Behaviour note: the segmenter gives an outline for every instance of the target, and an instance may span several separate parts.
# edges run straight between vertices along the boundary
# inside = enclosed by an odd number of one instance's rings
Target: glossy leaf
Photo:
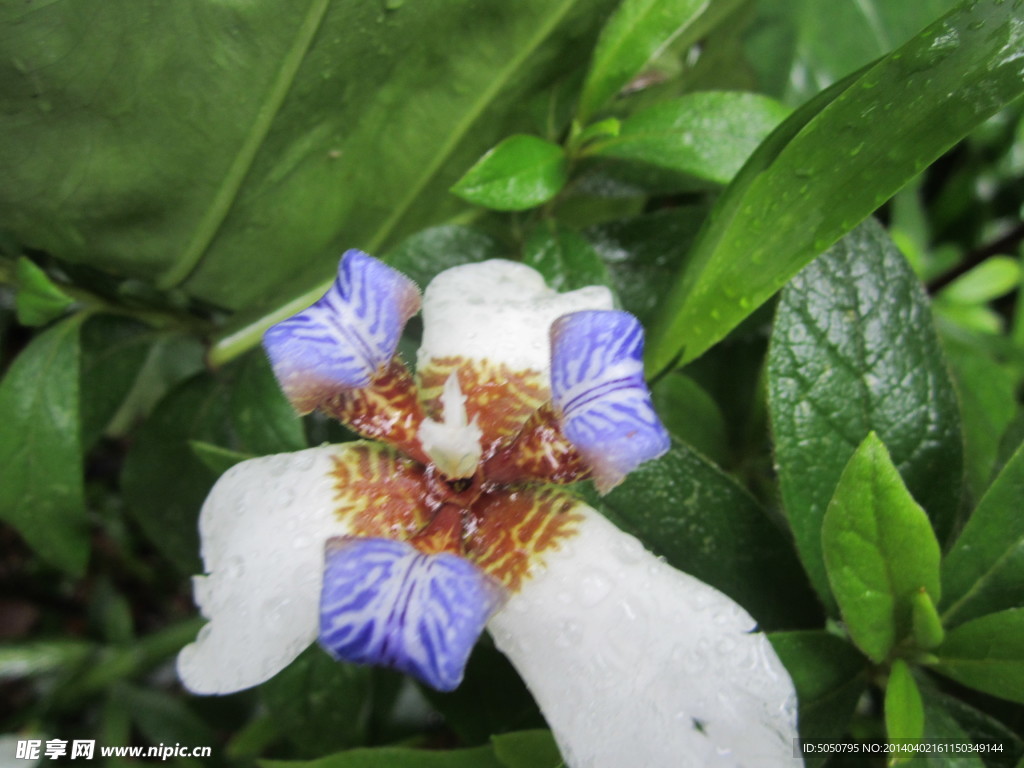
[[[577,113],[579,121],[585,122],[632,79],[656,53],[693,23],[708,4],[708,0],[623,0],[606,24],[599,38],[583,88]]]
[[[597,142],[587,148],[586,154],[645,163],[726,185],[761,142],[791,111],[771,98],[751,93],[725,92],[701,92],[658,103],[640,111],[623,120],[618,135]]]
[[[600,500],[593,494],[587,499],[592,506],[606,510],[617,524],[640,538],[650,549],[676,567],[719,589],[745,607],[763,627],[791,626],[816,613],[804,577],[786,539],[752,497],[722,471],[684,445],[675,443],[667,455],[639,466],[622,484]],[[763,578],[766,573],[772,574],[771,584]]]
[[[772,645],[793,681],[799,700],[798,726],[801,738],[806,742],[837,741],[844,735],[857,703],[867,686],[867,672],[864,658],[853,646],[836,636],[820,630],[769,633]],[[824,758],[807,757],[804,762],[811,768],[824,762]]]
[[[940,659],[934,669],[960,683],[984,692],[1020,703],[1024,703],[1024,609],[1014,608],[974,619],[955,628],[948,633],[946,640],[936,653]]]
[[[965,134],[1024,91],[1017,60],[1024,51],[1024,42],[1017,33],[1016,9],[1000,0],[963,4],[893,53],[796,112],[761,146],[719,201],[687,267],[674,286],[651,339],[648,357],[650,371],[660,371],[681,355],[683,363],[700,355],[779,289],[806,264],[848,232]]]
[[[782,500],[801,558],[820,597],[833,607],[821,553],[821,526],[826,507],[850,456],[870,431],[875,431],[888,448],[912,495],[931,516],[941,535],[949,529],[959,505],[962,454],[956,400],[934,332],[926,297],[911,271],[877,223],[865,223],[798,275],[782,293],[774,326],[768,364],[769,405]]]
[[[841,476],[822,523],[821,538],[826,569],[833,594],[853,641],[876,663],[884,662],[894,645],[911,632],[914,595],[923,587],[936,603],[940,597],[939,546],[926,515],[909,494],[885,447],[875,434],[871,432],[852,456]]]
[[[932,21],[958,4],[956,0],[915,0],[912,4],[887,0],[833,0],[827,4],[811,0],[771,0],[764,3],[758,27],[786,26],[794,39],[795,47],[791,70],[785,73],[788,101],[798,103],[851,72],[890,52],[893,48],[906,42]],[[762,63],[752,56],[751,63],[760,68]]]
[[[561,147],[538,137],[521,134],[508,137],[487,153],[461,177],[451,189],[453,193],[470,202],[496,210],[507,211],[525,210],[549,201],[561,190],[568,178],[568,161]]]
[[[18,289],[15,306],[18,321],[23,325],[32,326],[43,325],[61,316],[68,308],[74,304],[74,300],[49,278],[45,271],[23,256],[17,262],[17,275]]]
[[[985,614],[1024,605],[1024,517],[1021,513],[1021,501],[1024,497],[1024,443],[1017,450],[992,484],[943,561],[942,576],[944,593],[943,616],[948,624],[954,625]]]
[[[908,665],[901,659],[897,659],[892,666],[885,690],[884,711],[887,737],[891,740],[918,740],[923,736],[924,726],[924,715],[922,699],[916,683]]]
[[[545,729],[496,735],[491,738],[496,758],[506,768],[558,768],[564,764],[556,743],[551,732]]]
[[[535,269],[543,275],[548,286],[560,292],[565,292],[591,285],[610,285],[611,279],[607,267],[598,254],[585,238],[573,230],[552,225],[543,225],[531,234],[524,246],[523,262]]]
[[[14,526],[46,561],[77,576],[84,570],[89,554],[84,497],[79,397],[80,334],[83,315],[68,318],[38,335],[14,360],[0,384],[0,501],[0,518]]]
[[[7,42],[0,72],[0,98],[4,103],[0,175],[8,181],[0,195],[0,226],[16,240],[65,259],[171,286],[183,283],[190,294],[231,308],[282,305],[326,279],[344,248],[360,247],[377,254],[418,228],[444,220],[463,206],[445,191],[474,159],[524,121],[520,105],[590,48],[612,0],[528,0],[513,4],[492,0],[437,12],[433,6],[411,2],[389,5],[314,0],[298,9],[270,0],[224,5],[191,0],[149,8],[127,0],[115,0],[90,10],[63,0],[36,7],[7,6],[0,14]],[[132,45],[110,45],[130,32]]]

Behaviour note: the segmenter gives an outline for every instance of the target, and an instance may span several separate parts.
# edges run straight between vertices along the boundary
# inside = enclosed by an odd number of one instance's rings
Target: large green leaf
[[[759,144],[789,114],[789,109],[772,99],[758,94],[731,92],[700,92],[661,102],[638,112],[623,120],[618,134],[595,142],[587,147],[584,154],[616,158],[644,163],[691,175],[720,184],[728,184]]]
[[[948,633],[946,640],[936,653],[940,659],[935,668],[940,672],[967,686],[1020,703],[1024,703],[1024,609],[1015,608],[980,617],[957,627]]]
[[[842,474],[822,522],[821,539],[827,574],[834,597],[853,640],[876,664],[884,661],[896,643],[911,633],[914,595],[923,589],[937,603],[940,596],[940,549],[926,514],[911,498],[885,447],[874,433],[870,433],[853,455]]]
[[[801,101],[852,71],[887,53],[908,40],[930,22],[956,5],[956,0],[915,0],[911,2],[893,2],[889,0],[829,0],[828,4],[816,0],[763,0],[759,4],[762,17],[753,32],[764,35],[764,27],[789,26],[795,43],[793,70],[785,79],[790,101]],[[752,55],[753,65],[763,70],[764,64]]]
[[[819,629],[794,632],[776,632],[768,635],[773,647],[789,673],[797,693],[799,704],[798,726],[801,737],[806,743],[837,741],[845,734],[857,703],[867,686],[868,678],[865,659],[853,646],[836,636]],[[824,758],[806,757],[808,767],[824,763]]]
[[[654,553],[665,557],[669,563],[724,592],[745,607],[766,628],[805,624],[816,615],[804,576],[792,552],[791,544],[752,497],[732,479],[687,446],[676,443],[663,458],[643,464],[612,492],[600,499],[591,494],[589,502],[608,511],[615,522],[641,539]]]
[[[943,616],[947,623],[956,624],[978,616],[1007,608],[1024,606],[1024,517],[1021,513],[1021,501],[1024,497],[1024,444],[1021,444],[993,483],[943,561],[942,576],[944,593]]]
[[[933,328],[927,300],[913,273],[877,223],[869,220],[799,274],[783,292],[779,303],[769,356],[769,403],[782,498],[801,558],[820,596],[832,605],[821,553],[821,521],[840,475],[854,451],[870,431],[875,431],[889,450],[913,497],[928,511],[941,534],[948,532],[959,503],[962,455],[956,400]]]
[[[90,554],[86,526],[79,399],[80,331],[84,315],[69,317],[38,335],[14,360],[0,385],[0,518],[13,525],[44,559],[73,574],[81,574]]]
[[[698,356],[727,333],[817,255],[849,231],[960,138],[1024,90],[1018,59],[1024,52],[1017,9],[1001,0],[965,3],[888,56],[792,116],[755,153],[717,205],[685,272],[680,276],[665,306],[650,347],[648,361],[652,371],[659,371],[680,355],[685,362]]]
[[[583,88],[578,109],[578,116],[581,121],[586,121],[633,78],[656,53],[697,20],[710,0],[623,0],[601,32]]]
[[[582,61],[612,0],[488,0],[439,10],[430,3],[367,3],[350,0],[315,0],[299,4],[260,0],[238,4],[187,0],[171,3],[112,0],[89,8],[70,0],[31,5],[5,4],[0,12],[5,54],[0,59],[0,133],[6,138],[0,151],[0,227],[19,241],[63,258],[146,279],[156,274],[164,288],[183,284],[194,295],[232,308],[281,304],[328,278],[343,247],[358,246],[379,253],[409,232],[447,217],[462,205],[445,190],[488,147],[527,121],[521,102],[566,70],[566,62]]]

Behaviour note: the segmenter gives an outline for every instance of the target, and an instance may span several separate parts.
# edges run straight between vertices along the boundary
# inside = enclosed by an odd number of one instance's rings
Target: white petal
[[[549,329],[555,319],[565,314],[586,309],[612,309],[612,295],[606,287],[593,286],[562,294],[548,288],[539,272],[523,264],[502,260],[491,260],[452,268],[441,273],[430,283],[424,294],[422,306],[424,329],[417,363],[423,368],[429,361],[449,357],[461,357],[468,360],[487,360],[495,364],[504,364],[515,370],[548,371],[550,363]]]
[[[557,551],[543,556],[546,568],[530,578],[488,625],[497,645],[511,659],[539,703],[570,768],[622,767],[793,766],[796,700],[790,678],[763,633],[750,633],[756,622],[727,596],[655,558],[634,538],[622,532],[593,510],[579,505],[585,518],[577,534]]]
[[[343,455],[345,446],[326,446],[298,452],[257,458],[234,466],[218,480],[199,514],[203,561],[207,575],[193,578],[195,601],[208,621],[195,642],[184,648],[178,658],[178,673],[184,684],[195,693],[224,694],[250,687],[267,680],[290,663],[317,637],[325,542],[332,536],[345,535],[348,527],[334,514],[336,508],[332,457]]]

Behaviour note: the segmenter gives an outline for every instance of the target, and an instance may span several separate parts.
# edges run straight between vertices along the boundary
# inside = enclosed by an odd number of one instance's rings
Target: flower
[[[300,414],[320,408],[368,439],[250,460],[231,468],[215,485],[200,514],[202,553],[207,575],[194,578],[195,599],[209,622],[178,658],[179,677],[196,693],[227,693],[261,683],[285,667],[315,639],[339,660],[392,666],[444,691],[458,686],[471,649],[485,627],[527,681],[570,766],[791,764],[795,724],[793,683],[748,613],[721,593],[656,558],[562,486],[590,477],[604,493],[642,462],[666,452],[670,438],[654,413],[642,370],[643,328],[629,313],[613,310],[609,290],[593,286],[561,295],[548,289],[540,275],[524,265],[498,260],[456,267],[436,276],[422,296],[423,334],[414,377],[395,354],[400,334],[422,301],[413,282],[358,250],[342,257],[336,283],[315,305],[270,329],[263,341],[280,384]]]

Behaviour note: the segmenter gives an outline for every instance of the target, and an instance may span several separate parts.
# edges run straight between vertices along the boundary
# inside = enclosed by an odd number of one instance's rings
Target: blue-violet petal
[[[320,642],[337,660],[392,667],[442,691],[452,690],[461,682],[469,654],[490,617],[506,599],[504,589],[469,561],[450,553],[424,554],[407,543],[386,539],[343,537],[328,541],[320,611]]]
[[[658,457],[670,448],[670,438],[654,411],[650,394],[643,376],[643,328],[635,317],[623,311],[595,310],[568,314],[556,320],[551,327],[552,366],[551,371],[553,403],[561,418],[561,430],[591,468],[598,490],[603,493],[611,489],[642,462]]]
[[[358,250],[348,250],[340,260],[337,278],[325,295],[308,308],[273,326],[264,335],[263,344],[282,389],[299,412],[307,413],[338,392],[368,386],[376,374],[392,360],[406,321],[419,310],[420,298],[416,285],[401,273]]]

